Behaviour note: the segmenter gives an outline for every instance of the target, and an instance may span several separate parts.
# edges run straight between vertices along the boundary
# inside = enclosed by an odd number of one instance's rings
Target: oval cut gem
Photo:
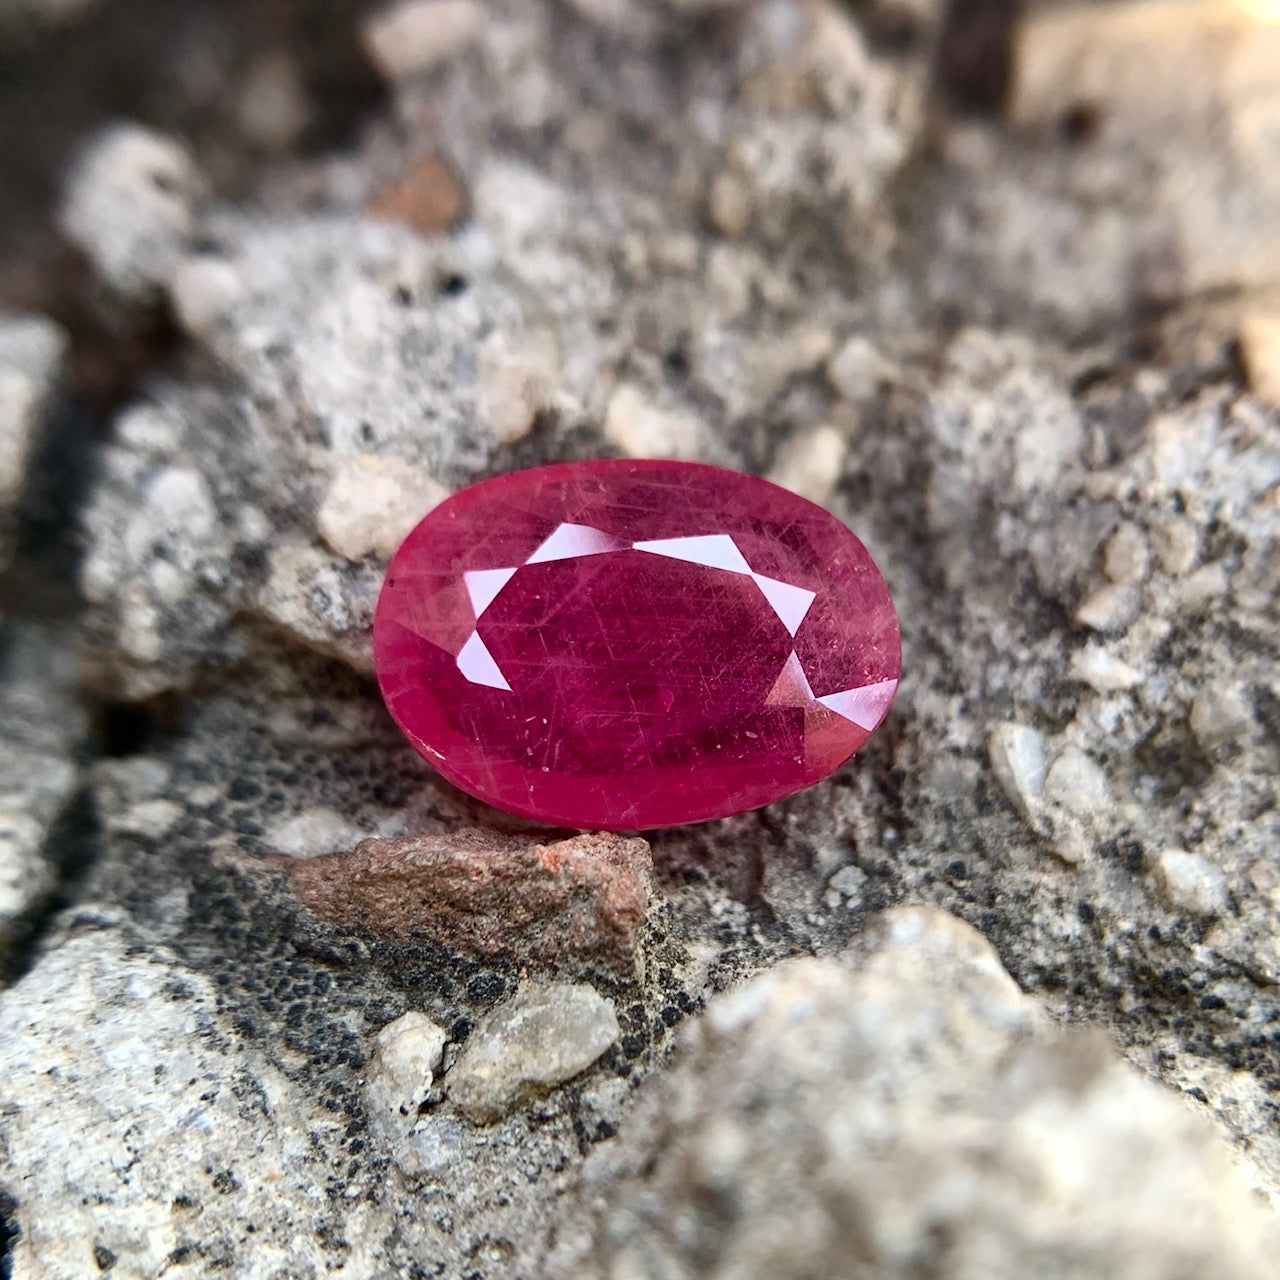
[[[373,624],[375,664],[385,703],[415,748],[452,783],[502,810],[556,825],[626,830],[692,822],[734,814],[778,800],[829,775],[863,745],[889,709],[901,671],[897,618],[883,579],[862,543],[827,511],[759,478],[706,466],[668,461],[603,460],[530,469],[475,484],[442,502],[410,533],[390,564]]]

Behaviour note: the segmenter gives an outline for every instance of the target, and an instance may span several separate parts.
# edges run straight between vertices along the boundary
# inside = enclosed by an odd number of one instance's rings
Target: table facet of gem
[[[884,581],[862,542],[827,511],[759,478],[702,465],[667,461],[604,460],[534,468],[477,483],[442,502],[409,534],[390,564],[373,623],[375,666],[387,707],[416,750],[456,786],[506,812],[565,827],[631,830],[700,821],[758,808],[824,779],[860,748],[890,708],[900,674],[899,624]]]

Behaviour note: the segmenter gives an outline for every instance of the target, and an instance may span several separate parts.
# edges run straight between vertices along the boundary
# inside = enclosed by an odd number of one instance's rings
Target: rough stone
[[[928,1218],[932,1174],[957,1167],[987,1210],[956,1220],[955,1251],[985,1222],[999,1268],[1047,1203],[1023,1172],[1052,1162],[1086,1257],[1076,1276],[1130,1276],[1138,1238],[1156,1275],[1222,1205],[1215,1179],[1179,1199],[1169,1180],[1201,1178],[1201,1148],[1181,1136],[1199,1112],[1228,1137],[1249,1181],[1280,1204],[1275,1035],[1280,1015],[1280,811],[1275,807],[1280,427],[1244,316],[1272,313],[1275,251],[1274,28],[1264,3],[1003,7],[1016,61],[967,63],[959,39],[979,27],[931,2],[502,3],[432,69],[371,85],[350,5],[169,5],[157,23],[98,21],[19,43],[2,17],[10,182],[0,198],[0,290],[9,306],[57,308],[75,334],[68,388],[22,500],[30,531],[2,585],[7,618],[56,613],[59,634],[76,638],[94,691],[96,819],[73,807],[42,842],[64,913],[10,952],[22,980],[0,996],[0,1271],[59,1276],[150,1273],[532,1277],[578,1240],[592,1275],[598,1188],[620,1214],[647,1194],[655,1242],[668,1248],[665,1182],[613,1193],[605,1152],[651,1150],[671,1117],[643,1109],[687,1069],[669,1048],[707,1000],[796,954],[839,954],[892,902],[930,903],[970,922],[1057,1026],[1101,1028],[1136,1071],[1184,1095],[1182,1108],[1152,1121],[1147,1090],[1059,1089],[1003,1202],[947,1142],[953,1117],[1009,1112],[1024,1094],[968,1057],[947,1075],[959,1104],[927,1111],[923,1135],[885,1147],[923,1170],[868,1189],[872,1233]],[[656,885],[639,938],[644,978],[590,966],[622,1035],[594,1071],[483,1128],[435,1097],[398,1147],[369,1133],[363,1081],[377,1031],[412,1007],[461,1042],[515,988],[517,965],[336,923],[300,907],[287,866],[262,855],[340,853],[365,837],[449,837],[502,824],[422,768],[357,672],[381,563],[348,561],[320,540],[315,519],[338,467],[357,453],[405,462],[452,490],[489,473],[617,451],[602,429],[617,388],[699,427],[699,455],[762,475],[814,424],[831,423],[850,442],[829,509],[865,534],[904,618],[906,683],[896,712],[866,753],[822,787],[756,814],[652,836]],[[74,258],[52,271],[48,201],[69,155],[122,110],[182,136],[217,196],[194,204],[169,285],[146,293],[179,321],[156,349],[98,335]],[[430,238],[367,216],[374,196],[430,152],[446,154],[469,199],[465,220]],[[243,110],[260,60],[278,48],[295,64],[314,123],[282,152]],[[987,739],[1002,724],[1037,734],[1044,763],[1034,822],[1006,792]],[[1159,866],[1167,850],[1202,860],[1226,882],[1210,913],[1173,901]],[[1107,800],[1085,817],[1048,796],[1050,769],[1083,756],[1106,777]],[[1075,612],[1104,582],[1133,589],[1138,609],[1123,631],[1090,632]],[[742,187],[752,215],[736,239],[708,230],[707,187],[721,173]],[[756,1127],[726,1185],[763,1186],[783,1145]],[[1194,1278],[1238,1275],[1239,1242],[1225,1238],[1182,1268]],[[846,382],[832,371],[849,334],[892,360]],[[1251,716],[1221,737],[1200,698],[1236,690]],[[782,1053],[805,1025],[841,1027],[854,1006],[844,997],[771,1038]],[[1006,118],[953,110],[952,93],[991,112],[1004,70],[1013,71]],[[69,602],[62,548],[80,550],[85,613]],[[1151,1167],[1116,1154],[1135,1124],[1150,1139]],[[680,1202],[678,1224],[707,1223],[719,1193]],[[719,1069],[690,1088],[698,1117],[718,1103]],[[60,0],[0,0],[0,13],[58,13]],[[138,67],[137,77],[75,75],[76,51],[97,66]],[[838,1134],[826,1075],[812,1130]],[[783,1184],[743,1231],[771,1229]],[[785,1226],[828,1206],[825,1182]],[[54,703],[10,725],[62,723]],[[1033,102],[1027,49],[1049,73]],[[936,992],[943,963],[915,983]]]
[[[308,859],[289,866],[297,894],[312,910],[342,923],[405,939],[428,939],[470,954],[540,965],[597,963],[622,973],[633,970],[640,958],[638,940],[649,891],[650,854],[645,840],[604,835],[585,835],[548,843],[481,830],[459,830],[449,835],[365,840],[349,853]]]
[[[155,301],[167,286],[195,230],[195,203],[202,183],[190,153],[178,142],[134,124],[120,124],[109,129],[84,150],[70,176],[58,219],[64,235],[87,256],[105,286],[129,302]]]
[[[419,1109],[425,1102],[441,1065],[448,1034],[423,1013],[409,1011],[385,1026],[377,1035],[374,1049],[367,1068],[365,1094],[371,1124],[395,1149],[401,1149],[419,1120]]]
[[[413,526],[446,495],[442,487],[422,471],[397,459],[361,453],[341,460],[315,518],[319,535],[335,552],[354,563],[371,554],[387,561]]]
[[[303,1132],[289,1122],[295,1106],[305,1106],[278,1074],[262,1068],[250,1076],[230,1058],[227,1032],[218,1025],[215,994],[200,976],[152,959],[127,959],[122,935],[99,926],[67,941],[35,982],[29,977],[11,992],[0,1011],[4,1065],[1,1093],[7,1117],[3,1180],[20,1188],[13,1264],[17,1275],[93,1275],[95,1248],[108,1250],[124,1274],[155,1276],[183,1243],[198,1240],[205,1249],[227,1256],[250,1223],[257,1266],[286,1265],[294,1244],[285,1198],[316,1176]],[[76,1088],[62,1090],[59,1106],[49,1107],[45,1081],[55,1055],[75,1075]],[[255,1115],[250,1144],[244,1113]]]
[[[579,1076],[615,1043],[621,1032],[612,1004],[587,984],[553,984],[545,987],[525,989],[495,1010],[473,1032],[443,1082],[449,1099],[467,1118],[483,1123],[495,1121],[537,1094]]]
[[[473,43],[479,35],[484,18],[481,8],[471,0],[404,0],[372,18],[363,29],[365,46],[380,71],[389,79],[396,80],[429,72]]]
[[[1229,900],[1229,888],[1226,878],[1220,869],[1202,855],[1169,849],[1162,851],[1156,861],[1156,870],[1162,891],[1173,907],[1202,916],[1215,916],[1226,910]]]
[[[679,1060],[624,1138],[625,1156],[602,1168],[591,1185],[601,1209],[592,1262],[578,1274],[645,1277],[915,1276],[926,1270],[955,1277],[1092,1276],[1215,1275],[1258,1278],[1273,1274],[1274,1223],[1205,1121],[1121,1064],[1098,1035],[1051,1029],[1015,987],[982,937],[941,913],[906,907],[876,920],[850,971],[829,960],[796,959],[717,999],[688,1031]],[[555,1261],[566,1275],[572,1250],[564,1244]]]
[[[843,432],[831,424],[821,424],[791,439],[776,457],[769,479],[816,503],[825,503],[830,497],[841,475],[847,450],[847,442]]]
[[[1280,409],[1280,314],[1261,311],[1247,313],[1242,319],[1240,329],[1241,352],[1252,388],[1259,399]]]

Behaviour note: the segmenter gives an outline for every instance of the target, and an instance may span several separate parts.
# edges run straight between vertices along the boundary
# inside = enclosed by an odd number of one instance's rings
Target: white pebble
[[[769,476],[772,481],[813,502],[824,503],[831,495],[843,469],[847,446],[845,436],[832,424],[820,424],[789,439],[781,448]]]
[[[894,374],[894,369],[868,339],[860,335],[854,335],[847,340],[830,359],[827,366],[827,377],[833,388],[844,398],[855,404],[863,403],[873,398],[882,384],[891,380]]]
[[[1116,530],[1108,542],[1104,551],[1104,571],[1111,582],[1138,584],[1145,579],[1148,570],[1149,552],[1146,540],[1141,530],[1133,523],[1123,523]]]
[[[604,429],[607,438],[630,457],[696,459],[702,455],[703,428],[698,420],[685,415],[664,411],[653,404],[634,386],[625,384],[615,389],[607,408]]]
[[[1039,732],[1027,726],[1015,723],[1005,723],[994,728],[988,736],[988,752],[993,771],[1009,799],[1028,820],[1035,821],[1043,794],[1047,771],[1044,738]]]
[[[1071,667],[1073,675],[1099,692],[1118,692],[1130,690],[1142,684],[1145,679],[1143,673],[1117,657],[1104,647],[1090,643],[1073,654]]]
[[[559,983],[527,989],[497,1008],[476,1028],[449,1072],[447,1079],[449,1098],[469,1118],[483,1122],[496,1120],[539,1092],[577,1076],[598,1059],[618,1038],[621,1032],[612,1004],[587,984]]]
[[[176,141],[133,124],[121,124],[99,137],[74,165],[60,214],[60,226],[70,241],[84,252],[105,284],[124,298],[136,301],[145,300],[167,285],[194,229],[194,203],[202,183],[188,150]]]
[[[1228,907],[1229,893],[1227,880],[1222,870],[1202,855],[1169,849],[1162,852],[1157,859],[1155,869],[1158,882],[1165,897],[1173,907],[1198,915],[1209,916],[1221,914]]]
[[[1219,563],[1211,563],[1203,566],[1183,579],[1177,586],[1176,601],[1183,609],[1197,609],[1216,602],[1227,594],[1229,587],[1229,580],[1224,566]]]
[[[274,852],[298,859],[305,859],[349,851],[366,835],[335,810],[324,806],[314,806],[281,821],[267,832],[266,844]]]
[[[1184,576],[1194,565],[1199,555],[1199,533],[1194,523],[1183,517],[1174,516],[1154,526],[1150,532],[1151,546],[1162,569],[1172,576]]]
[[[1202,747],[1210,751],[1243,737],[1253,725],[1253,712],[1251,706],[1238,685],[1224,682],[1203,688],[1196,696],[1191,707],[1189,721],[1192,732]]]
[[[315,520],[319,535],[335,552],[354,563],[371,553],[388,560],[412,528],[445,496],[445,491],[428,473],[397,458],[371,454],[358,454],[340,460]]]
[[[851,907],[857,906],[861,900],[868,878],[866,873],[857,866],[850,864],[839,868],[827,882],[824,900],[828,906],[836,906],[845,903]]]
[[[481,346],[478,358],[480,412],[495,437],[502,443],[511,443],[526,436],[532,428],[537,414],[552,405],[558,380],[558,364],[554,340],[550,334],[538,335],[517,345],[500,333],[496,333]]]
[[[191,337],[203,338],[227,315],[244,293],[244,284],[234,268],[226,261],[210,255],[195,255],[185,259],[176,266],[170,286],[170,294],[178,324]]]
[[[483,29],[484,13],[473,0],[406,0],[374,16],[364,27],[363,36],[366,49],[375,65],[387,79],[394,81],[428,72],[452,58],[476,41]]]
[[[1109,796],[1106,778],[1100,767],[1080,749],[1068,746],[1058,757],[1048,771],[1045,782],[1046,797],[1076,817],[1087,819],[1099,813],[1106,806]]]
[[[1086,598],[1076,611],[1076,620],[1093,630],[1105,633],[1116,633],[1124,631],[1136,618],[1141,604],[1141,593],[1134,585],[1112,582],[1099,588]]]
[[[418,1109],[429,1093],[440,1065],[448,1037],[445,1031],[423,1013],[411,1010],[382,1028],[377,1037],[367,1070],[365,1092],[370,1121],[379,1132],[394,1142],[406,1139],[419,1120]]]

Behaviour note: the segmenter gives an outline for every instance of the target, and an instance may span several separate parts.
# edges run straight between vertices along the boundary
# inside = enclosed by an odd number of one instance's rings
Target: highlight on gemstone
[[[376,672],[388,709],[417,751],[453,784],[499,809],[555,825],[616,830],[644,829],[727,816],[771,803],[825,778],[862,747],[893,701],[901,669],[897,617],[883,578],[860,540],[824,509],[759,478],[702,465],[669,461],[600,460],[536,468],[477,483],[441,503],[408,535],[389,567],[373,623]]]

